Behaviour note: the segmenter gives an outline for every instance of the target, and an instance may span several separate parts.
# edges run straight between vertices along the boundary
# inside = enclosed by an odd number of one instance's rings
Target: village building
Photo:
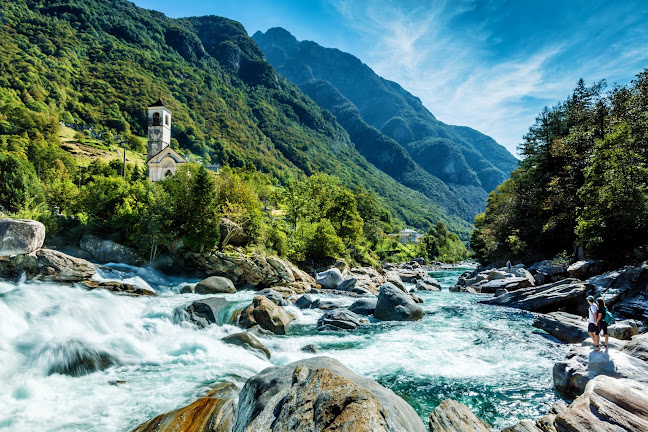
[[[403,244],[416,243],[420,242],[424,235],[423,234],[411,229],[405,229],[400,232],[388,235],[389,238],[397,238],[398,241]]]
[[[171,111],[159,100],[148,107],[148,132],[147,163],[149,178],[152,182],[162,180],[175,174],[178,166],[187,162],[183,157],[170,146],[171,134]]]

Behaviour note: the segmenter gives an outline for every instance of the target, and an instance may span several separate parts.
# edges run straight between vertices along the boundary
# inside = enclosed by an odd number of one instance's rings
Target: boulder
[[[316,345],[314,344],[308,344],[306,345],[300,349],[300,351],[310,353],[318,353],[319,351]]]
[[[345,279],[338,285],[336,289],[342,291],[349,291],[356,287],[355,286],[357,282],[356,278],[351,277],[346,279]]]
[[[70,256],[58,251],[49,249],[39,249],[28,254],[18,255],[10,257],[0,257],[0,277],[11,278],[13,279],[25,273],[28,278],[46,281],[65,282],[80,282],[90,279],[96,272],[94,265],[88,261]]]
[[[215,294],[232,293],[236,293],[237,291],[232,281],[224,277],[218,276],[211,276],[201,281],[195,285],[194,290],[195,294]]]
[[[467,406],[451,399],[446,399],[439,404],[430,415],[429,420],[429,430],[432,432],[491,432],[491,426],[487,423],[476,416],[472,412]]]
[[[416,280],[416,286],[417,290],[428,291],[440,291],[441,287],[440,283],[435,279],[430,277],[424,277],[426,278]]]
[[[573,346],[568,353],[565,360],[555,364],[553,370],[553,379],[555,388],[564,393],[575,397],[583,393],[588,383],[597,376],[604,375],[616,378],[627,378],[648,384],[648,364],[636,358],[614,349],[594,351],[587,347],[579,347]]]
[[[323,315],[317,322],[318,327],[318,331],[335,329],[336,330],[351,330],[357,328],[361,323],[361,318],[353,312],[349,310],[341,308],[337,308]]]
[[[82,376],[114,366],[118,366],[122,364],[115,356],[101,349],[94,347],[87,342],[75,339],[63,340],[52,339],[34,355],[33,361],[37,364],[42,365],[46,371],[47,375],[60,374],[76,377]]]
[[[0,218],[0,256],[11,256],[21,254],[28,254],[42,247],[46,233],[45,226],[41,223],[37,221],[22,219],[18,219]]]
[[[492,269],[488,274],[487,279],[488,281],[499,280],[508,278],[512,277],[512,274],[505,271],[494,269]]]
[[[174,311],[174,319],[176,322],[187,321],[191,322],[200,328],[205,328],[212,324],[222,325],[230,322],[230,318],[226,313],[229,306],[234,304],[222,297],[211,297],[205,299],[197,300],[187,306],[179,308]]]
[[[344,280],[342,274],[338,268],[333,268],[317,274],[316,277],[316,283],[320,285],[324,288],[331,289],[336,289]]]
[[[424,300],[420,297],[414,293],[410,293],[410,297],[414,300],[414,302],[419,304],[424,303]]]
[[[195,293],[194,288],[192,285],[185,285],[181,288],[180,293],[181,294],[193,294]]]
[[[260,291],[256,294],[264,296],[270,300],[274,303],[279,306],[287,306],[291,303],[281,294],[274,289],[269,288]]]
[[[424,432],[425,428],[413,408],[390,390],[383,387],[371,379],[359,376],[334,359],[326,357],[314,357],[282,366],[270,367],[248,380],[241,391],[233,432],[276,431],[304,432],[309,431],[339,431],[372,432],[395,431]]]
[[[377,298],[363,298],[355,301],[348,309],[356,314],[370,316],[368,315],[373,315],[376,308],[377,302]]]
[[[513,276],[518,277],[527,278],[525,279],[529,280],[531,286],[535,285],[536,282],[534,277],[533,276],[529,271],[524,268],[517,268],[513,270]]]
[[[335,301],[323,299],[316,299],[311,303],[310,307],[311,309],[315,309],[330,310],[339,308],[339,305]]]
[[[264,355],[269,359],[271,356],[269,349],[262,344],[256,337],[247,332],[240,332],[225,336],[222,340],[227,343],[243,347],[254,352],[262,353]]]
[[[368,291],[373,294],[377,294],[380,286],[385,282],[384,276],[372,267],[355,267],[350,270],[348,277],[352,277],[356,279],[356,288],[360,287]]]
[[[371,295],[372,297],[374,294],[374,293],[367,289],[363,287],[359,287],[357,286],[348,291],[350,293],[365,296]]]
[[[221,218],[219,223],[220,237],[222,245],[226,245],[227,244],[237,246],[244,246],[249,243],[251,239],[245,232],[242,227],[229,219],[225,218]]]
[[[509,292],[519,290],[523,288],[529,287],[532,285],[528,278],[520,277],[509,277],[504,279],[497,279],[489,281],[484,281],[471,285],[476,291],[483,293],[495,293],[499,289],[505,289]]]
[[[627,379],[616,379],[605,376],[599,376],[589,382],[583,394],[576,399],[565,411],[557,415],[554,422],[557,431],[592,431],[611,432],[615,431],[644,432],[648,430],[648,388],[646,384]]]
[[[593,286],[593,295],[596,297],[601,296],[612,310],[615,317],[622,316],[622,317],[644,321],[648,321],[648,262],[645,262],[640,265],[635,267],[629,266],[597,276],[588,279],[587,283]]]
[[[547,413],[536,421],[523,420],[519,423],[513,426],[503,429],[502,432],[556,432],[554,425],[555,418],[559,414],[566,411],[567,407],[564,402],[561,401],[554,403]]]
[[[534,264],[528,268],[529,272],[538,280],[538,276],[539,274],[542,280],[537,283],[548,283],[557,281],[562,278],[566,277],[568,275],[567,271],[568,265],[567,261],[557,260],[553,261],[549,260],[545,260]]]
[[[285,335],[289,325],[295,318],[283,309],[283,307],[275,305],[272,301],[263,296],[257,296],[253,298],[253,303],[244,309],[239,317],[239,324],[245,328],[250,328],[256,325],[275,334]]]
[[[554,312],[547,314],[536,314],[533,326],[545,331],[560,341],[566,343],[575,344],[579,344],[586,340],[589,336],[587,330],[587,321],[583,320],[580,316],[570,314],[563,312]]]
[[[151,419],[135,428],[130,432],[200,432],[204,431],[215,432],[231,432],[234,422],[239,389],[233,384],[227,383],[218,386],[205,397],[200,398],[189,405]]]
[[[490,299],[481,302],[486,304],[504,306],[537,312],[548,312],[555,311],[559,309],[567,309],[571,308],[577,310],[584,304],[588,289],[586,285],[574,279],[567,279],[549,284],[521,289]]]
[[[138,265],[144,262],[134,249],[122,245],[110,240],[105,240],[93,235],[85,234],[80,241],[79,245],[80,249],[90,254],[94,259],[100,263],[122,263],[130,265]]]
[[[391,283],[402,291],[407,293],[408,291],[405,286],[397,271],[390,271],[386,273],[385,274],[385,282]]]
[[[421,319],[424,314],[423,309],[415,303],[408,293],[405,293],[391,283],[387,282],[381,287],[374,314],[375,318],[386,321],[415,321]]]
[[[157,294],[153,291],[117,281],[98,282],[93,280],[87,280],[82,283],[84,287],[90,290],[97,289],[104,289],[115,293],[128,295],[131,296],[157,296]]]
[[[425,277],[425,273],[414,270],[402,270],[398,272],[398,274],[401,280],[405,283],[416,283],[416,281]]]
[[[310,307],[313,302],[312,297],[306,294],[304,294],[296,300],[295,305],[296,306],[301,309],[306,309],[310,308]]]
[[[631,320],[623,320],[625,321],[618,322],[608,327],[609,336],[617,339],[624,340],[630,340],[634,336],[639,334],[638,327],[635,321]]]
[[[633,337],[631,341],[627,342],[622,349],[622,352],[629,355],[648,363],[648,332],[640,335]]]
[[[209,275],[226,277],[232,281],[236,287],[261,289],[276,286],[286,286],[290,288],[296,293],[303,293],[309,290],[316,283],[313,278],[288,261],[274,256],[263,256],[256,254],[247,255],[237,251],[213,251],[206,253],[188,253],[184,257],[187,264]]]
[[[504,288],[499,288],[495,293],[495,297],[499,297],[500,296],[508,293],[509,292],[508,290]]]
[[[603,263],[599,261],[591,260],[582,260],[574,263],[570,265],[567,269],[569,276],[570,277],[582,280],[584,280],[592,276],[602,273],[603,269]]]

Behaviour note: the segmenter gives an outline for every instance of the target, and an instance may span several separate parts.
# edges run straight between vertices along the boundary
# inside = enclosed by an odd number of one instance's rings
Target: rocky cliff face
[[[325,48],[311,41],[298,41],[285,29],[275,28],[264,33],[258,32],[252,37],[259,45],[270,63],[283,75],[298,85],[322,107],[331,111],[346,130],[359,151],[380,169],[390,163],[403,168],[400,180],[405,185],[413,176],[418,178],[421,192],[428,194],[430,187],[443,196],[459,195],[460,200],[473,211],[479,210],[483,204],[474,199],[484,197],[507,177],[516,164],[515,158],[491,138],[467,127],[445,125],[425,108],[420,100],[405,90],[399,84],[383,79],[356,57],[336,49]],[[436,185],[425,187],[440,180],[452,190],[446,191]]]

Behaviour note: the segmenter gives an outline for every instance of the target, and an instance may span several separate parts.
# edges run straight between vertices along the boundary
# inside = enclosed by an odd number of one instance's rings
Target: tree
[[[0,206],[5,210],[9,212],[16,212],[27,209],[32,209],[45,201],[44,192],[36,175],[33,166],[28,162],[11,155],[7,155],[0,153]]]

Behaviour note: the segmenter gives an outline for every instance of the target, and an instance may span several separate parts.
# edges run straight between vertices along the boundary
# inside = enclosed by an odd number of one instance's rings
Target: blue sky
[[[381,76],[397,82],[420,99],[437,118],[449,124],[467,125],[491,136],[515,154],[516,147],[540,110],[565,99],[581,76],[588,83],[606,78],[611,88],[614,83],[627,84],[648,65],[648,1],[506,0],[480,1],[457,0],[439,1],[328,0],[230,0],[207,1],[134,0],[138,6],[160,11],[171,17],[214,14],[240,21],[250,34],[273,27],[284,27],[300,40],[309,39],[327,47],[335,47],[355,55]]]

